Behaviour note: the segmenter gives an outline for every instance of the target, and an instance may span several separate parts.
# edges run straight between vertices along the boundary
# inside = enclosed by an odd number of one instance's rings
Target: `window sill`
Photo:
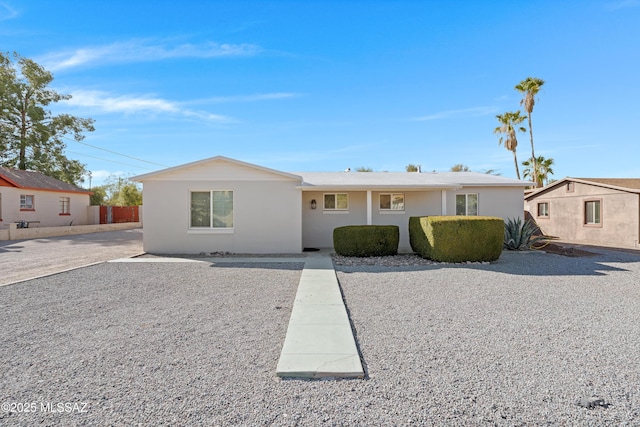
[[[187,234],[234,234],[234,228],[204,228],[200,229],[196,228],[190,228],[187,230]]]
[[[322,214],[348,214],[351,213],[347,210],[323,210]]]
[[[598,223],[586,223],[588,224],[583,224],[584,227],[591,228],[603,228],[602,223],[596,224]]]
[[[70,216],[70,213],[60,213],[59,216]]]
[[[35,212],[35,209],[31,208],[32,209],[26,208],[21,208],[20,211],[23,212]]]
[[[382,215],[391,215],[395,214],[397,215],[401,215],[405,214],[405,211],[403,210],[379,210],[378,213]]]

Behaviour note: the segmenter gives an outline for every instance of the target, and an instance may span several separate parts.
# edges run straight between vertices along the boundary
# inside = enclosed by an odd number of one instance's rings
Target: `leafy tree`
[[[406,172],[420,172],[421,167],[418,165],[410,164],[405,167]]]
[[[521,163],[525,168],[522,175],[526,178],[535,176],[537,177],[537,181],[538,188],[548,184],[550,179],[550,175],[554,173],[552,168],[554,161],[552,158],[546,159],[542,156],[538,156],[535,160],[535,162],[530,159]]]
[[[523,98],[520,102],[527,114],[532,154],[531,158],[533,162],[533,177],[535,182],[539,182],[537,175],[537,171],[538,169],[535,164],[537,160],[534,150],[534,143],[531,116],[531,114],[534,108],[535,102],[535,97],[545,82],[542,79],[533,77],[528,77],[515,86],[516,90],[523,94]]]
[[[22,57],[16,53],[13,54],[14,64],[8,54],[0,53],[0,165],[26,170],[33,170],[69,183],[78,184],[84,181],[83,177],[86,173],[84,165],[78,161],[67,158],[64,154],[65,144],[62,139],[67,136],[72,136],[78,142],[84,138],[83,131],[94,131],[93,120],[75,117],[67,114],[54,115],[46,108],[51,104],[70,99],[70,95],[60,94],[48,87],[53,80],[53,75],[31,59]]]
[[[517,177],[519,180],[521,178],[517,159],[516,151],[518,142],[516,133],[517,131],[524,132],[527,130],[523,127],[518,125],[526,118],[520,114],[520,110],[515,112],[506,112],[503,114],[496,115],[500,125],[494,129],[494,134],[500,134],[499,141],[500,146],[504,142],[505,148],[512,152],[514,157],[514,161]]]
[[[355,169],[356,172],[372,172],[373,170],[372,168],[368,167],[367,167],[362,166]]]
[[[105,205],[106,205],[107,195],[106,189],[105,186],[97,186],[99,187],[95,187],[91,190],[93,193],[90,197],[90,205],[98,206]]]
[[[131,181],[125,178],[119,177],[113,175],[109,177],[104,185],[92,188],[94,195],[91,199],[91,204],[113,206],[135,206],[142,205],[142,193],[138,184]]]
[[[461,164],[457,164],[453,166],[450,169],[451,172],[469,172],[472,170],[466,165]]]

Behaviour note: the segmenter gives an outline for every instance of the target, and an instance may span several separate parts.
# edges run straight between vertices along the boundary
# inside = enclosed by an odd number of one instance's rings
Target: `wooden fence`
[[[100,206],[100,224],[108,224],[132,222],[139,222],[139,206]]]

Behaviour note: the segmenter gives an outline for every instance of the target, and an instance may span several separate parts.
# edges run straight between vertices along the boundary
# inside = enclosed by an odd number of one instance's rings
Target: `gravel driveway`
[[[303,264],[265,264],[214,266],[207,263],[106,263],[0,288],[1,348],[0,403],[23,402],[22,412],[0,412],[1,425],[546,425],[640,425],[640,255],[603,250],[592,258],[571,258],[541,253],[507,253],[490,265],[433,265],[386,268],[372,266],[339,268],[338,274],[368,375],[364,380],[318,381],[279,380],[274,373]],[[604,399],[591,410],[575,404],[579,399],[594,396]],[[24,407],[33,403],[34,412],[24,413]]]

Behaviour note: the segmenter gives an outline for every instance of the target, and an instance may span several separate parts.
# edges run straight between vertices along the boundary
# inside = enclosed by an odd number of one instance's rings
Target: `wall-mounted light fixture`
[[[317,205],[316,201],[317,200],[313,199],[311,201],[311,209],[316,209]]]

